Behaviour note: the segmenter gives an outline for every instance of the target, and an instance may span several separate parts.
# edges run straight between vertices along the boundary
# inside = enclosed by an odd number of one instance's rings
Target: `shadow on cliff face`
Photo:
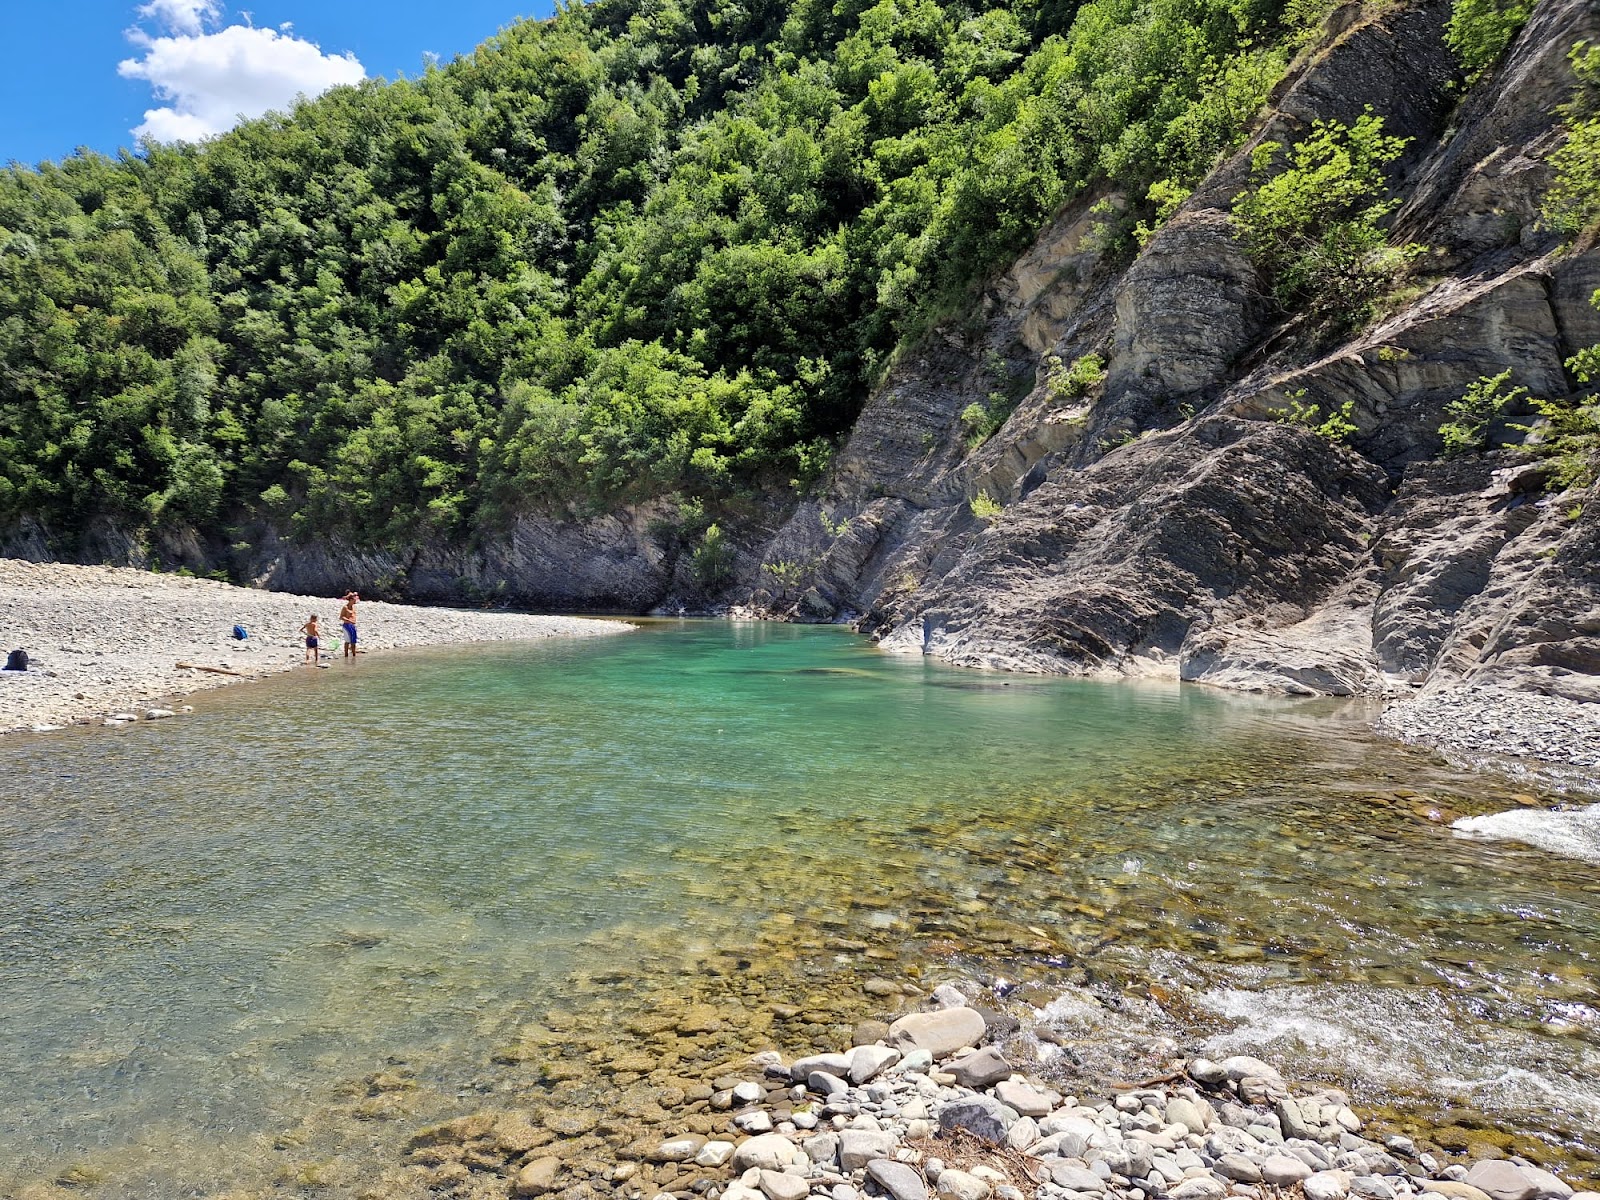
[[[1566,55],[1575,42],[1600,33],[1600,16],[1583,0],[1546,0],[1493,73],[1464,96],[1441,32],[1450,4],[1431,0],[1383,14],[1348,5],[1330,17],[1322,42],[1293,67],[1251,141],[1213,173],[1128,264],[1107,257],[1089,236],[1098,193],[1070,207],[984,299],[982,332],[939,331],[901,361],[869,403],[821,496],[801,506],[763,555],[808,568],[797,596],[757,591],[754,598],[802,620],[856,619],[888,648],[937,655],[958,663],[1048,672],[1158,672],[1235,688],[1346,695],[1471,680],[1600,699],[1600,571],[1593,505],[1540,495],[1538,474],[1509,451],[1442,462],[1439,427],[1469,383],[1503,371],[1537,397],[1570,394],[1564,359],[1600,338],[1600,315],[1588,303],[1600,282],[1600,251],[1565,252],[1536,219],[1560,133],[1557,109],[1574,86]],[[1353,121],[1369,108],[1410,143],[1398,166],[1396,236],[1430,246],[1426,277],[1411,302],[1331,348],[1274,305],[1234,237],[1229,212],[1260,142],[1292,142],[1316,120]],[[997,434],[973,450],[960,414],[987,386],[984,363],[1021,352],[1037,363],[1036,385]],[[1348,414],[1355,427],[1347,447],[1280,420],[1295,404]],[[1060,364],[1103,354],[1104,379],[1084,392],[1059,387]]]

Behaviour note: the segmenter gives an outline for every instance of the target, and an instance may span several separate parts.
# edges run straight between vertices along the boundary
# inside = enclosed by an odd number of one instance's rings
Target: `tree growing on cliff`
[[[1336,121],[1316,121],[1307,136],[1290,148],[1269,140],[1257,147],[1252,158],[1252,186],[1234,198],[1232,220],[1244,250],[1268,280],[1273,298],[1286,310],[1303,309],[1314,317],[1344,329],[1368,319],[1374,304],[1422,247],[1390,245],[1383,223],[1399,202],[1388,195],[1385,169],[1401,155],[1409,139],[1383,133],[1383,119],[1369,110],[1350,127]]]

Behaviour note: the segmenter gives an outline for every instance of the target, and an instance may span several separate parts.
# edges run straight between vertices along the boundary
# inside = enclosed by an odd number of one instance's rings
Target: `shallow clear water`
[[[1351,707],[1242,698],[1178,686],[1092,683],[983,674],[885,655],[838,629],[674,621],[611,639],[396,654],[204,696],[187,720],[0,744],[0,1189],[61,1174],[98,1195],[216,1194],[226,1186],[288,1186],[302,1160],[391,1161],[415,1121],[551,1087],[552,1073],[503,1048],[590,1005],[625,1043],[618,1023],[687,994],[719,1004],[835,1006],[840,982],[876,974],[928,981],[957,970],[1024,981],[1015,999],[1081,1047],[1112,1046],[1130,1030],[1282,1056],[1303,1075],[1341,1079],[1402,1114],[1482,1113],[1550,1136],[1581,1164],[1600,1103],[1600,893],[1591,864],[1548,849],[1463,835],[1449,822],[1512,808],[1511,785],[1460,775],[1417,751],[1374,741]],[[748,1035],[791,1049],[873,1009],[859,996],[803,1030],[752,1017]],[[593,1065],[613,1050],[590,1039],[558,1084],[577,1091],[638,1073]],[[362,1080],[391,1066],[406,1071],[415,1099],[376,1116]],[[705,964],[722,951],[739,958],[723,977]]]

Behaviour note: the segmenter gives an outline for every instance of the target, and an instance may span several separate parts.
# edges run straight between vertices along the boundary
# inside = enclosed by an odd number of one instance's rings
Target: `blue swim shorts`
[[[356,625],[352,622],[343,622],[342,626],[348,643],[352,645],[357,644],[358,638]]]

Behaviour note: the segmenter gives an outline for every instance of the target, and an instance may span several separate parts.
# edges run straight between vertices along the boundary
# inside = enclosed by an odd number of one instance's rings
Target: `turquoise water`
[[[1172,685],[1101,684],[966,672],[881,653],[839,629],[665,621],[617,638],[399,653],[203,696],[186,720],[0,744],[0,1016],[0,1188],[61,1175],[97,1195],[216,1195],[226,1187],[283,1187],[302,1159],[387,1163],[416,1121],[532,1086],[499,1049],[552,1008],[648,1009],[685,990],[718,999],[696,964],[731,949],[803,1003],[829,978],[961,971],[1026,980],[1041,1010],[1057,992],[1161,983],[1121,1021],[1177,1038],[1266,1050],[1368,1088],[1374,1098],[1469,1105],[1577,1145],[1600,1113],[1587,1073],[1600,1069],[1600,898],[1590,865],[1528,847],[1461,837],[1449,820],[1509,807],[1510,785],[1461,776],[1418,752],[1371,740],[1356,709],[1235,697]],[[387,1122],[357,1110],[362,1078],[393,1067],[412,1077],[413,1106]],[[1110,1038],[1106,1016],[1070,1002],[1046,1014],[1084,1041]]]

